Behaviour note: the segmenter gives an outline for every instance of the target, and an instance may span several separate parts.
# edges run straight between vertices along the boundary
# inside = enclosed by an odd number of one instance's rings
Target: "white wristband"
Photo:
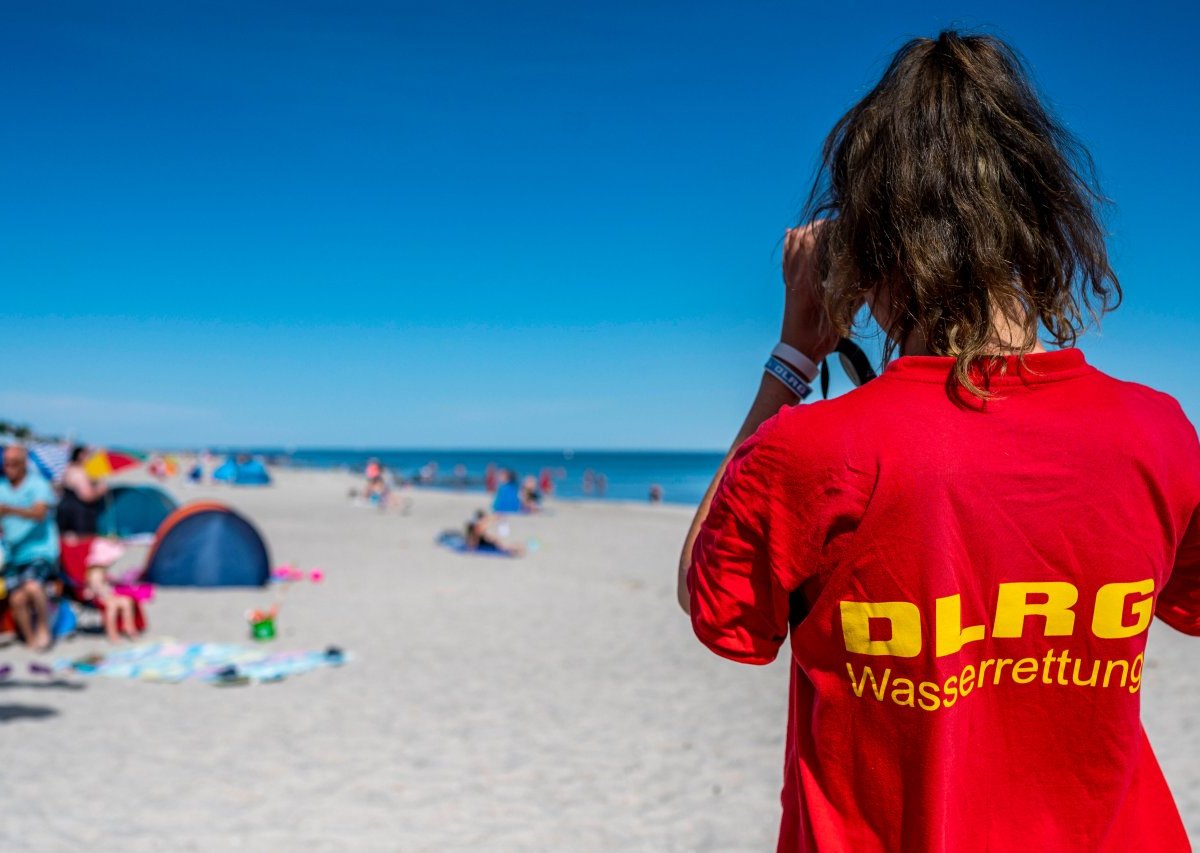
[[[811,394],[812,388],[793,368],[776,357],[772,355],[767,361],[764,367],[765,371],[790,389],[802,402]]]
[[[810,382],[815,379],[819,371],[818,366],[809,358],[794,347],[782,341],[775,346],[771,355],[782,360],[797,370]]]

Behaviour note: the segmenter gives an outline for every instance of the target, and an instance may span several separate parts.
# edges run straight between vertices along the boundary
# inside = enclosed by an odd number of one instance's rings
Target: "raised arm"
[[[63,484],[71,489],[84,502],[94,502],[104,496],[107,492],[107,483],[93,481],[80,466],[70,466],[64,475]]]
[[[830,329],[818,292],[818,279],[813,251],[814,234],[818,224],[789,230],[785,239],[783,266],[785,302],[780,341],[791,345],[817,364],[834,350],[839,336]],[[798,402],[796,395],[777,379],[764,374],[761,379],[758,392],[742,425],[706,492],[691,523],[679,561],[677,579],[678,601],[684,612],[691,612],[687,579],[695,541],[709,513],[712,501],[730,459],[739,446],[782,407]]]
[[[764,374],[756,396],[745,419],[729,451],[723,459],[698,508],[689,528],[678,565],[677,592],[679,603],[685,613],[691,612],[687,578],[696,539],[710,510],[712,500],[727,466],[734,453],[744,440],[754,433],[763,422],[778,412],[781,407],[796,403],[796,396],[780,382]]]

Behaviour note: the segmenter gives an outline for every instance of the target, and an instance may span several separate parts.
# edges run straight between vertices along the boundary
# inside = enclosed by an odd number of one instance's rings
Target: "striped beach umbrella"
[[[40,442],[32,444],[28,447],[29,458],[45,479],[53,483],[60,481],[69,461],[70,445],[63,443]]]
[[[91,479],[99,479],[128,468],[134,467],[139,464],[139,460],[132,455],[123,452],[104,450],[97,450],[90,455],[84,464],[84,470]]]

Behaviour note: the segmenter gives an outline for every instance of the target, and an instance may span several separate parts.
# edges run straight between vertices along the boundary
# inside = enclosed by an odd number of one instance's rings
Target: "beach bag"
[[[78,623],[74,610],[68,602],[60,599],[50,619],[52,635],[56,640],[74,633],[77,629]]]

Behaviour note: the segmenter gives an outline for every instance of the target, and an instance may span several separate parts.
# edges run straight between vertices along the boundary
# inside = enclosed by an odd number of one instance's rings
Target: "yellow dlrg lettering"
[[[1042,616],[1045,620],[1044,636],[1070,636],[1073,630],[1075,615],[1071,609],[1078,600],[1078,591],[1072,584],[1064,582],[1012,582],[999,584],[997,605],[992,636],[998,638],[1020,638],[1023,634],[1026,616]],[[1029,595],[1044,595],[1047,599],[1043,602],[1029,602]]]
[[[840,606],[845,647],[850,652],[869,655],[888,655],[905,658],[915,657],[920,654],[922,643],[921,614],[916,605],[910,602],[859,602],[842,600]],[[889,638],[885,640],[871,640],[870,625],[872,619],[888,621],[890,628]]]
[[[1153,616],[1153,602],[1154,582],[1153,578],[1129,583],[1109,583],[1100,588],[1096,597],[1091,630],[1098,638],[1113,639],[1132,637],[1146,630]],[[1127,611],[1136,618],[1133,624],[1124,624]],[[1129,598],[1135,595],[1142,596],[1127,606]]]
[[[935,618],[936,656],[941,657],[957,653],[965,644],[985,639],[985,625],[975,625],[964,628],[961,627],[961,595],[954,595],[935,599]]]
[[[1038,662],[1036,658],[1022,658],[1014,663],[1012,670],[1012,678],[1015,683],[1020,684],[1028,684],[1036,678],[1038,667]]]

